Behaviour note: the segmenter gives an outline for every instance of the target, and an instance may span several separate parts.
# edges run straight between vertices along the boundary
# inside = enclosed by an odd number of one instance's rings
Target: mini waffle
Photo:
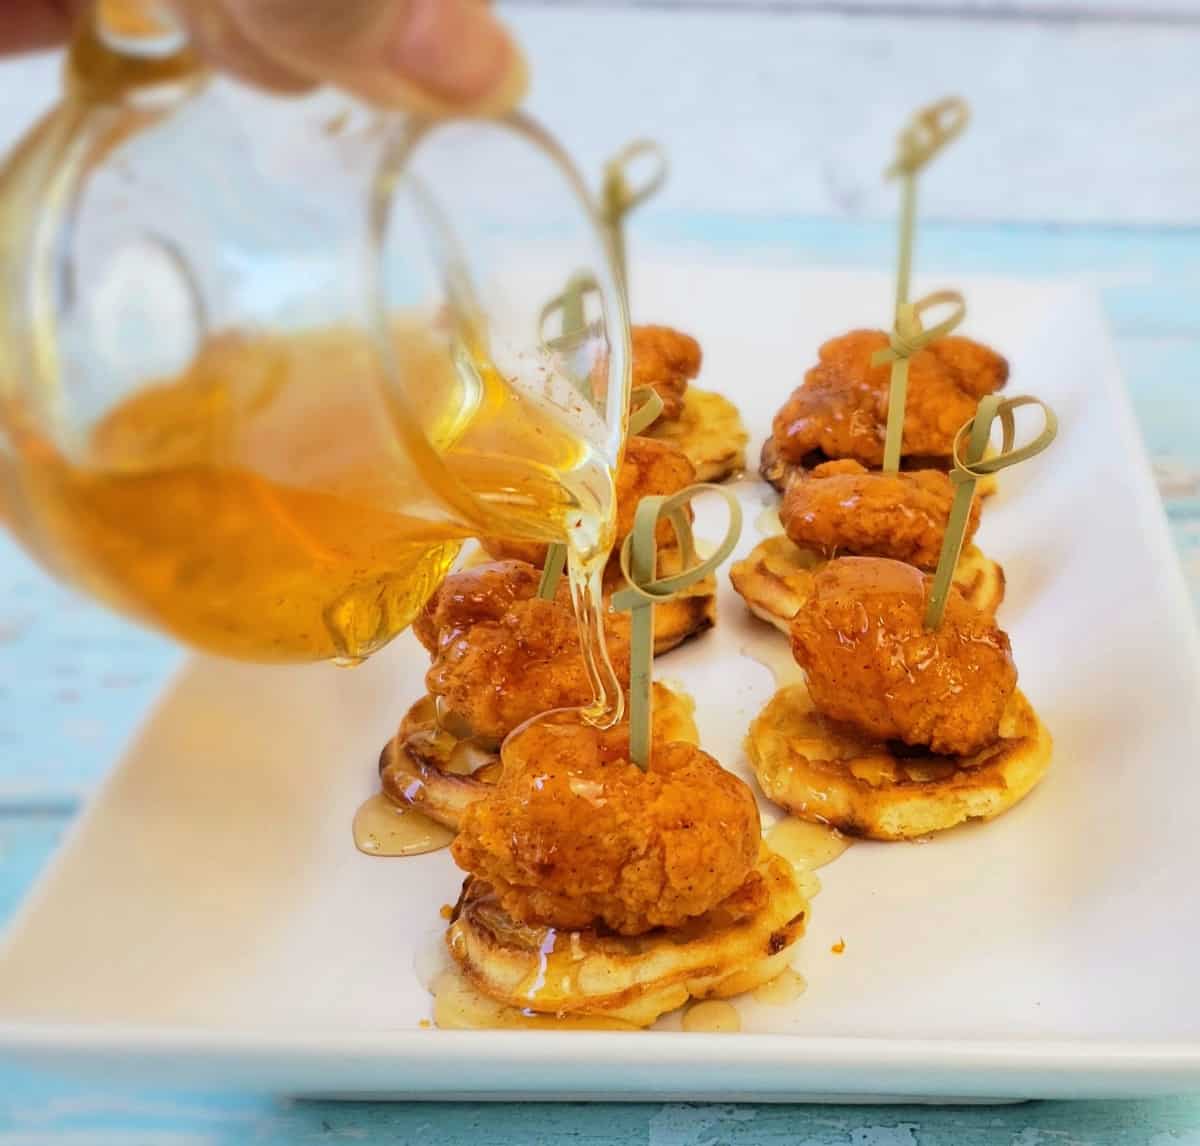
[[[680,448],[696,469],[696,480],[702,482],[722,482],[741,473],[746,465],[746,449],[749,439],[736,406],[721,394],[691,387],[685,393],[680,414],[675,420],[662,417],[642,432],[645,436],[672,443]]]
[[[1015,691],[1001,720],[998,740],[970,757],[937,756],[924,750],[874,741],[817,713],[803,683],[780,689],[751,724],[746,746],[753,770],[765,795],[795,816],[832,826],[849,835],[884,840],[919,838],[973,819],[991,819],[1012,807],[1035,787],[1049,769],[1053,739],[1021,692]]]
[[[804,933],[809,908],[790,863],[763,846],[757,868],[769,891],[763,908],[738,919],[720,906],[677,929],[662,929],[631,938],[588,931],[562,932],[515,923],[502,909],[488,885],[473,877],[466,880],[447,935],[447,945],[469,986],[510,1012],[554,1016],[567,1025],[626,1025],[643,1028],[692,999],[728,997],[754,989],[779,975],[790,962],[793,946]]]

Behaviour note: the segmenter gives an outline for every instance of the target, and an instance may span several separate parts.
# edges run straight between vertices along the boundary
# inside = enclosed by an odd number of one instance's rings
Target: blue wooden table
[[[955,22],[935,14],[971,4],[932,0],[919,27],[886,14],[909,0],[841,0],[849,17],[803,11],[839,6],[790,0],[770,5],[728,0],[710,14],[632,10],[621,0],[555,12],[531,1],[508,8],[548,81],[534,93],[534,111],[564,130],[575,124],[585,160],[592,162],[630,133],[648,129],[671,144],[679,185],[638,222],[634,241],[643,249],[692,247],[828,266],[887,266],[892,254],[891,224],[879,221],[882,201],[842,143],[872,137],[878,117],[868,94],[878,84],[924,97],[956,86],[971,94],[981,122],[995,124],[989,163],[970,156],[929,204],[936,221],[921,229],[920,267],[947,277],[966,271],[1085,277],[1100,288],[1187,576],[1200,605],[1200,168],[1177,141],[1200,136],[1198,3],[1166,0],[1138,24],[1139,8],[1112,0],[1067,0],[1039,21],[1037,0],[1015,15],[998,0],[994,22],[984,21],[985,55],[951,51],[928,61],[939,86],[916,85],[899,63],[915,35],[960,45],[979,43],[978,19]],[[217,1094],[120,1092],[9,1070],[0,1072],[0,1146],[34,1143],[287,1143],[349,1139],[459,1143],[651,1143],[661,1146],[775,1143],[871,1146],[1200,1144],[1200,1099],[973,1108],[656,1105],[348,1105]],[[182,654],[157,636],[133,628],[56,586],[0,538],[0,922],[10,916]],[[0,145],[52,96],[55,61],[42,59],[0,69]],[[563,91],[587,89],[589,70],[603,68],[608,43],[650,45],[631,57],[608,118]],[[703,80],[731,53],[747,77],[735,123],[711,98]],[[1062,147],[1039,144],[1033,131],[1047,100],[1085,88],[1092,103],[1061,100]],[[858,120],[813,100],[834,67],[839,85],[863,92]],[[1141,132],[1095,131],[1096,104],[1111,98]],[[1138,64],[1127,87],[1104,66],[1118,48]],[[585,28],[600,46],[584,60],[570,49]],[[780,143],[780,121],[795,125],[801,142]],[[663,0],[663,8],[705,7],[696,0]],[[720,161],[725,146],[738,148],[737,162]],[[664,73],[677,82],[657,101]],[[1006,75],[1014,58],[1023,83]]]

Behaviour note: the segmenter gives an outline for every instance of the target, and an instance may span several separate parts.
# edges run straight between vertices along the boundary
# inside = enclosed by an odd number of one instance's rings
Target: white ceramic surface
[[[374,788],[377,752],[419,689],[428,658],[408,635],[362,669],[267,669],[193,660],[170,688],[10,930],[0,961],[0,1054],[70,1069],[297,1092],[410,1096],[794,1098],[836,1095],[1004,1097],[1176,1092],[1200,1085],[1200,982],[1193,970],[1200,929],[1194,874],[1200,870],[1200,694],[1195,624],[1098,308],[1090,294],[1068,283],[967,279],[968,331],[1004,350],[1014,365],[1010,393],[1034,392],[1055,404],[1063,429],[1050,454],[1008,473],[986,513],[979,541],[1007,567],[1009,592],[1002,611],[1026,691],[1056,735],[1056,762],[1044,785],[1005,818],[914,845],[858,844],[827,870],[796,964],[811,986],[792,1006],[741,1005],[744,1034],[645,1033],[438,1032],[417,1027],[431,1010],[413,961],[461,879],[445,852],[407,861],[371,859],[354,850],[348,825],[357,803]],[[679,262],[638,268],[638,317],[676,323],[700,335],[707,353],[702,383],[737,399],[758,445],[775,409],[828,335],[885,317],[891,283],[880,275]],[[775,684],[760,662],[783,638],[748,618],[724,575],[717,630],[658,662],[660,675],[692,690],[705,747],[743,773],[742,736]],[[748,509],[742,551],[754,545],[767,487],[749,480],[738,487]]]

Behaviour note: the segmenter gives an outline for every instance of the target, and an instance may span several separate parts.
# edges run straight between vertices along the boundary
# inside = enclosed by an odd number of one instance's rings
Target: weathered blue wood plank
[[[799,11],[772,0],[683,11],[554,0],[505,8],[531,59],[533,84],[528,108],[562,138],[589,172],[633,134],[660,137],[671,153],[674,176],[663,197],[675,209],[884,217],[894,210],[894,190],[881,185],[880,171],[907,110],[951,91],[971,99],[976,120],[970,134],[941,160],[921,192],[926,208],[941,217],[1030,221],[1176,223],[1200,221],[1200,155],[1186,143],[1200,133],[1200,106],[1195,98],[1195,61],[1200,50],[1200,24],[957,17],[929,12],[934,0],[915,0],[927,18],[885,10],[892,0],[864,0],[857,15],[838,10],[840,0]],[[6,149],[58,92],[58,60],[44,56],[0,64],[0,149]],[[1079,7],[1081,0],[981,0],[993,11],[1007,4]],[[1105,0],[1132,14],[1174,4],[1177,0]]]
[[[59,843],[72,818],[71,812],[0,813],[0,931],[4,927]]]
[[[887,218],[894,210],[894,191],[879,178],[900,124],[910,109],[949,92],[961,93],[973,104],[974,126],[923,181],[922,201],[934,217],[1079,222],[1197,223],[1200,219],[1200,157],[1177,141],[1196,136],[1195,66],[1200,27],[1169,24],[962,18],[889,14],[871,0],[858,16],[831,9],[793,11],[765,0],[751,9],[670,11],[654,5],[631,10],[551,3],[507,12],[534,62],[530,109],[568,143],[585,170],[593,171],[631,135],[652,135],[667,146],[675,173],[661,200],[672,209]],[[1131,12],[1152,6],[1128,0]]]
[[[346,1141],[413,1143],[435,1141],[441,1146],[523,1146],[555,1142],[572,1146],[900,1146],[1167,1146],[1186,1146],[1200,1141],[1200,1101],[1184,1099],[1121,1103],[1040,1103],[1004,1108],[734,1106],[695,1104],[457,1104],[449,1105],[280,1102],[243,1097],[77,1090],[60,1083],[14,1073],[0,1077],[11,1088],[0,1104],[0,1142],[62,1144],[156,1143],[165,1146],[301,1146],[306,1143]]]
[[[1149,450],[1157,461],[1177,460],[1200,462],[1200,340],[1176,337],[1166,338],[1127,336],[1115,340],[1121,367],[1133,398],[1139,422]],[[1170,504],[1182,497],[1195,496],[1195,490],[1165,482],[1159,487]]]
[[[52,582],[6,536],[0,536],[0,808],[17,806],[26,801],[40,807],[51,801],[70,807],[112,764],[181,654],[162,638],[141,630]]]
[[[1200,338],[1200,228],[1123,228],[955,223],[931,219],[921,222],[917,240],[917,267],[923,274],[942,275],[978,273],[1075,276],[1099,286],[1116,337]],[[736,256],[796,259],[808,266],[888,268],[894,261],[895,234],[892,222],[665,210],[651,205],[630,220],[632,255],[678,251],[681,246]]]

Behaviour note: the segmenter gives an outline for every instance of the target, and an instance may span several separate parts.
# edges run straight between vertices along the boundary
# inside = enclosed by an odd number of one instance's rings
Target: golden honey
[[[612,479],[581,439],[543,407],[508,387],[493,370],[479,370],[473,392],[452,369],[449,357],[418,330],[399,331],[395,345],[410,376],[420,371],[421,427],[402,426],[361,337],[332,328],[287,338],[218,338],[207,343],[183,376],[147,386],[115,407],[93,426],[78,457],[69,459],[12,411],[8,420],[13,451],[4,461],[7,523],[47,566],[111,603],[199,648],[253,660],[361,659],[406,627],[448,568],[464,538],[482,529],[566,542],[585,516],[599,520],[592,530],[603,536]]]

